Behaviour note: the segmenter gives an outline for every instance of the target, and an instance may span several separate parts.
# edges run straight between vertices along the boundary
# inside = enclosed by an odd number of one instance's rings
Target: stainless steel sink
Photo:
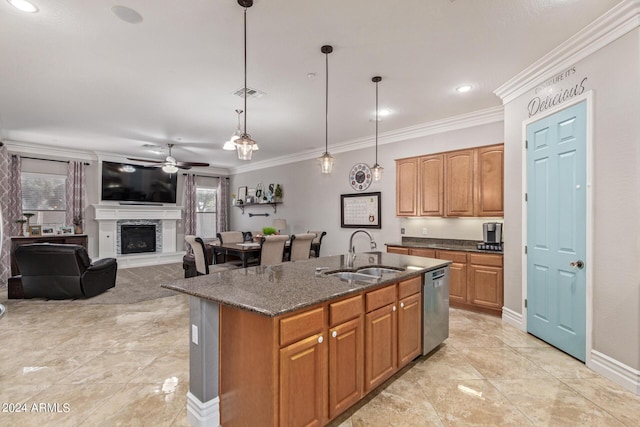
[[[369,268],[364,268],[357,270],[358,273],[371,275],[375,276],[380,277],[385,274],[392,274],[397,273],[401,271],[404,271],[404,269],[400,269],[381,267],[367,267]]]
[[[332,276],[347,280],[375,280],[381,277],[379,276],[357,272],[349,271],[339,271],[341,272],[329,273],[328,272],[327,276]]]

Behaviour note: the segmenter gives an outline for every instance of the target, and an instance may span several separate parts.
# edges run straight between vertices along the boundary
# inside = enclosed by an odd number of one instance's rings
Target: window
[[[35,217],[31,219],[31,225],[40,224],[46,226],[57,226],[65,224],[65,220],[66,200],[65,196],[66,186],[66,176],[63,175],[25,172],[21,172],[22,199],[22,208],[23,212],[35,213]]]
[[[216,238],[217,229],[217,188],[198,186],[196,188],[196,235],[206,239]]]

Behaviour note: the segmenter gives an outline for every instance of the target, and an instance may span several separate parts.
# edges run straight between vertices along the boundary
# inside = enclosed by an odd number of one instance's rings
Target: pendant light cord
[[[376,111],[375,124],[376,122],[375,129],[375,164],[378,165],[378,81],[376,81]]]
[[[245,135],[247,134],[246,130],[247,116],[247,9],[245,6],[244,13],[244,127],[243,134]]]
[[[328,73],[328,53],[325,53],[325,153],[328,153],[328,86],[329,82]]]

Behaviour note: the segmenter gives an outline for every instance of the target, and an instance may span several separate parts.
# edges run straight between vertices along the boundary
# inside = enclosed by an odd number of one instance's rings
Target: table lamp
[[[273,226],[278,232],[279,235],[281,231],[282,230],[286,230],[287,226],[286,220],[284,219],[274,219],[273,222]]]

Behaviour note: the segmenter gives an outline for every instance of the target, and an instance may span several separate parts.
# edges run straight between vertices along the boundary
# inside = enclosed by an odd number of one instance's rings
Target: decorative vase
[[[83,234],[83,230],[82,225],[75,225],[74,230],[75,234]]]

